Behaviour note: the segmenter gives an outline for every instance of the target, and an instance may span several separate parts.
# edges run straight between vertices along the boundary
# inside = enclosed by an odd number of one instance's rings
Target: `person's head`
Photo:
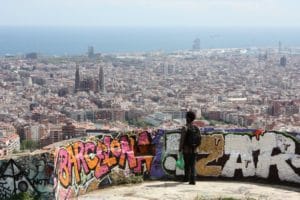
[[[186,114],[186,121],[187,123],[191,123],[195,120],[196,116],[194,112],[192,111],[188,111]]]

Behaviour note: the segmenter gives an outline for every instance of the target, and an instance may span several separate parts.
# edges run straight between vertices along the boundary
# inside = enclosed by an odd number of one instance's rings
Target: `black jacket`
[[[194,126],[191,124],[187,124],[187,125],[182,127],[181,133],[180,144],[179,151],[183,152],[184,153],[196,153],[197,149],[197,146],[196,148],[191,146],[191,145],[186,144],[185,140],[186,140],[187,135],[187,131],[189,126]],[[200,130],[199,133],[200,135]]]

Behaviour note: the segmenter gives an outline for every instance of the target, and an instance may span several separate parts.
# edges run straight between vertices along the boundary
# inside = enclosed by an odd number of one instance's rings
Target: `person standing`
[[[195,113],[189,110],[186,114],[186,124],[182,129],[179,151],[183,153],[184,161],[184,180],[185,182],[189,181],[189,184],[194,185],[195,185],[195,166],[196,152],[196,148],[199,144],[200,146],[201,138],[199,128],[192,124],[196,117]]]

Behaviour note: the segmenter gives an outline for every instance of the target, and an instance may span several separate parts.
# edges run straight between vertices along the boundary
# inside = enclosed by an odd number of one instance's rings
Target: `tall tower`
[[[283,55],[280,59],[280,66],[285,67],[287,63],[287,58],[284,56]]]
[[[98,76],[99,80],[99,90],[100,92],[104,92],[104,75],[103,68],[104,67],[100,66],[99,71],[99,78]]]
[[[94,47],[93,46],[89,46],[88,49],[88,58],[93,58],[94,56]]]
[[[281,53],[282,49],[282,45],[281,41],[279,41],[278,46],[278,53]]]
[[[75,80],[75,85],[74,92],[77,93],[75,92],[79,91],[80,87],[80,82],[79,67],[77,63],[76,65]]]
[[[201,39],[197,38],[193,41],[193,45],[192,48],[195,52],[196,51],[200,50],[200,40]]]

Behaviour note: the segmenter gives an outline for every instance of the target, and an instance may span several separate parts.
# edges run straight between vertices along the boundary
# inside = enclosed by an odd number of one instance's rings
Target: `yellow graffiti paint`
[[[219,134],[214,134],[216,135],[206,135],[202,136],[201,143],[199,147],[198,148],[198,152],[201,154],[208,154],[208,156],[197,161],[196,164],[196,171],[198,175],[203,176],[217,176],[221,175],[222,170],[222,166],[207,166],[207,164],[218,159],[219,158],[223,156],[224,148],[224,144],[225,144],[223,135]]]

